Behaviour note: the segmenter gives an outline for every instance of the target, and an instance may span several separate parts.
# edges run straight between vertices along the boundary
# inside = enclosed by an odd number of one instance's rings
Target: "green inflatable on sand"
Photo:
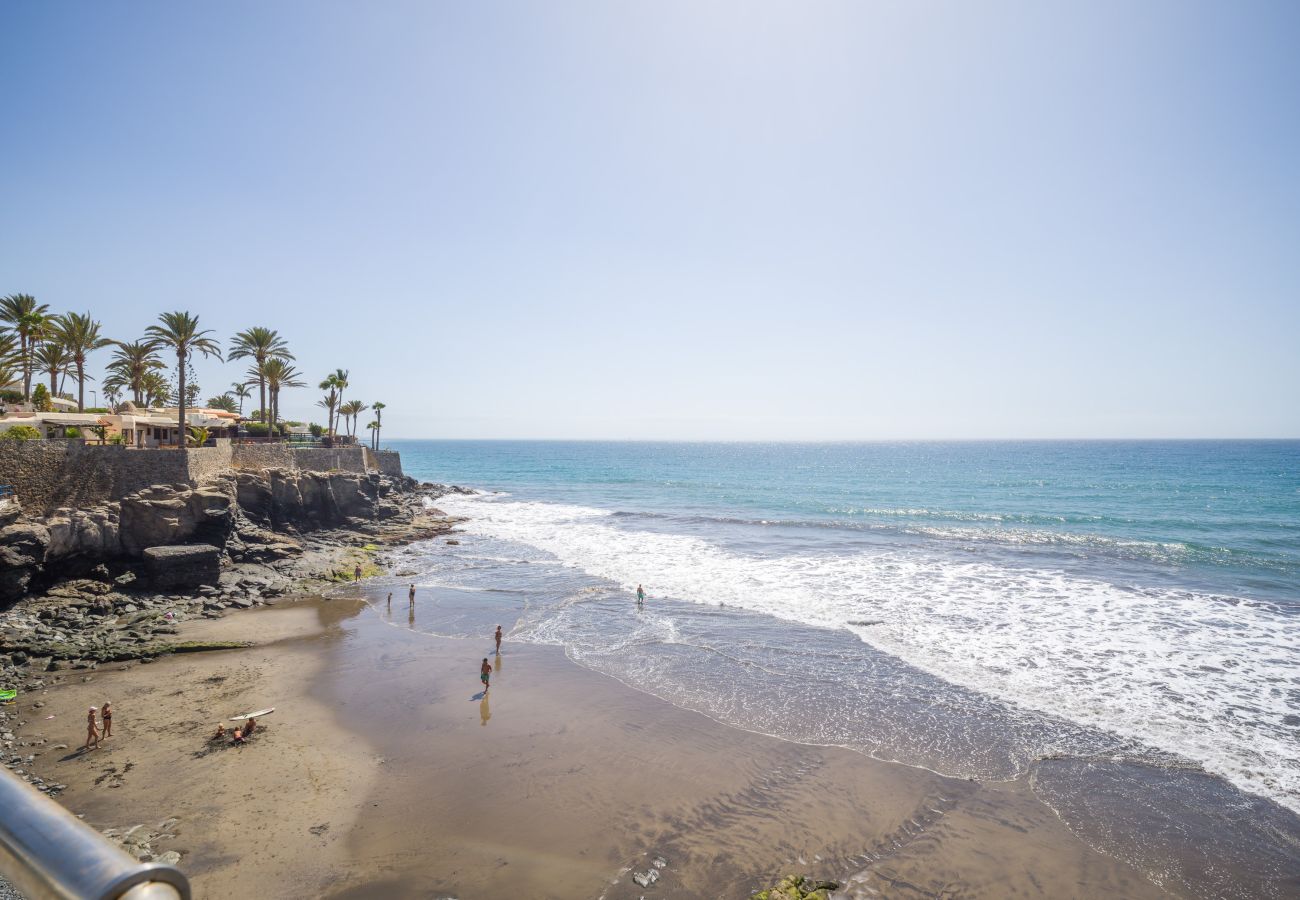
[[[17,693],[17,689],[0,689],[0,702],[15,700]]]

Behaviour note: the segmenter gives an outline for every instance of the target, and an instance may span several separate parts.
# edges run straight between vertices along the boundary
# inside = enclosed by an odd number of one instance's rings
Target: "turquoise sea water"
[[[960,777],[1030,778],[1037,794],[1088,840],[1202,896],[1284,896],[1300,883],[1300,442],[1017,442],[836,444],[708,444],[394,441],[407,471],[420,479],[478,487],[484,494],[438,501],[448,511],[469,516],[461,547],[411,552],[426,585],[491,596],[496,607],[450,602],[429,627],[444,634],[477,633],[493,619],[509,618],[512,639],[562,644],[573,659],[663,698],[738,726],[811,743],[834,744]],[[642,611],[630,599],[639,582],[651,596]]]

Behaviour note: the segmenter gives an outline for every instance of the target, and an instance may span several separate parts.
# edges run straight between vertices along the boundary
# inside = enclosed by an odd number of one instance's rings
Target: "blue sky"
[[[135,338],[162,309],[191,309],[222,338],[254,323],[287,336],[314,382],[336,367],[351,369],[354,397],[386,401],[390,437],[805,439],[1068,437],[1300,436],[1300,4],[1158,2],[734,3],[546,2],[5,3],[0,10],[0,293],[29,292],[58,309],[93,310],[113,337]],[[238,377],[242,367],[199,364],[205,397]],[[310,417],[319,391],[287,392],[285,414]]]

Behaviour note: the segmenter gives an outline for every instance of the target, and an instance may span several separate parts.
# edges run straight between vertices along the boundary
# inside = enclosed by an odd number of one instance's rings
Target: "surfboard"
[[[240,721],[252,718],[262,717],[274,713],[275,707],[265,709],[240,715],[232,716],[230,721]]]

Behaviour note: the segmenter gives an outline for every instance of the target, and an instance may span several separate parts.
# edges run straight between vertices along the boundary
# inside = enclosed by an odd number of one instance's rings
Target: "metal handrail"
[[[7,771],[0,770],[0,873],[29,900],[191,900],[190,888],[186,877],[176,868],[156,863],[138,863],[62,807]]]

